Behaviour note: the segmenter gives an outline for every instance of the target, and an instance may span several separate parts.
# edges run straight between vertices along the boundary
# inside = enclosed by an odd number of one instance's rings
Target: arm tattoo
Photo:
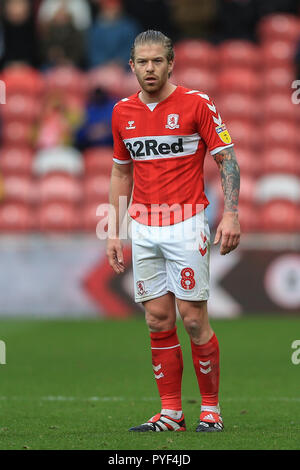
[[[217,164],[220,171],[221,179],[222,186],[224,194],[224,212],[237,212],[238,208],[238,203],[240,184],[240,172],[238,164],[236,158],[235,153],[232,147],[219,152],[213,156]]]

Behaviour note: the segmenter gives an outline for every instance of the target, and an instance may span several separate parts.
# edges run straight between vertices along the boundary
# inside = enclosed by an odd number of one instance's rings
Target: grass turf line
[[[0,449],[97,449],[126,450],[261,449],[300,449],[300,367],[291,363],[292,341],[300,338],[300,319],[271,316],[211,321],[219,340],[221,353],[221,376],[220,399],[225,428],[223,433],[205,435],[194,432],[199,417],[200,399],[191,357],[189,339],[183,328],[182,322],[178,322],[178,332],[184,355],[183,406],[188,430],[184,433],[129,433],[127,428],[143,422],[160,410],[160,403],[152,371],[148,332],[142,318],[125,321],[77,320],[0,320],[0,339],[7,343],[7,365],[0,365]]]

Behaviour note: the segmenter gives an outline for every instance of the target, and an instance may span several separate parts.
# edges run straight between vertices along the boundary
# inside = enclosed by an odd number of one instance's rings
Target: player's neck
[[[170,96],[175,90],[177,86],[169,82],[167,82],[165,86],[161,89],[156,92],[152,93],[149,93],[143,89],[141,91],[139,94],[139,98],[143,103],[147,104],[154,103],[158,103],[164,100]]]

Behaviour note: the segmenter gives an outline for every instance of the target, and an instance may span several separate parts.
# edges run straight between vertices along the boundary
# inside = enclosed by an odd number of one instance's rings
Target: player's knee
[[[166,313],[156,308],[154,309],[147,309],[146,312],[146,317],[145,315],[147,325],[150,331],[163,331],[171,329],[174,327],[172,320]]]
[[[186,315],[183,319],[184,326],[186,330],[191,337],[197,337],[200,335],[203,328],[203,323],[201,317],[197,317],[189,315]]]

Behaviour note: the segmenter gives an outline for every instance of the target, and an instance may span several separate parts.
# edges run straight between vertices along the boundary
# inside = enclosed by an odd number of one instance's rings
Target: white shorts
[[[179,299],[195,301],[207,300],[209,295],[209,267],[210,245],[210,232],[205,212],[203,211],[182,222],[173,225],[161,227],[144,225],[132,220],[131,228],[134,286],[136,302],[142,302],[159,297],[170,291]]]

